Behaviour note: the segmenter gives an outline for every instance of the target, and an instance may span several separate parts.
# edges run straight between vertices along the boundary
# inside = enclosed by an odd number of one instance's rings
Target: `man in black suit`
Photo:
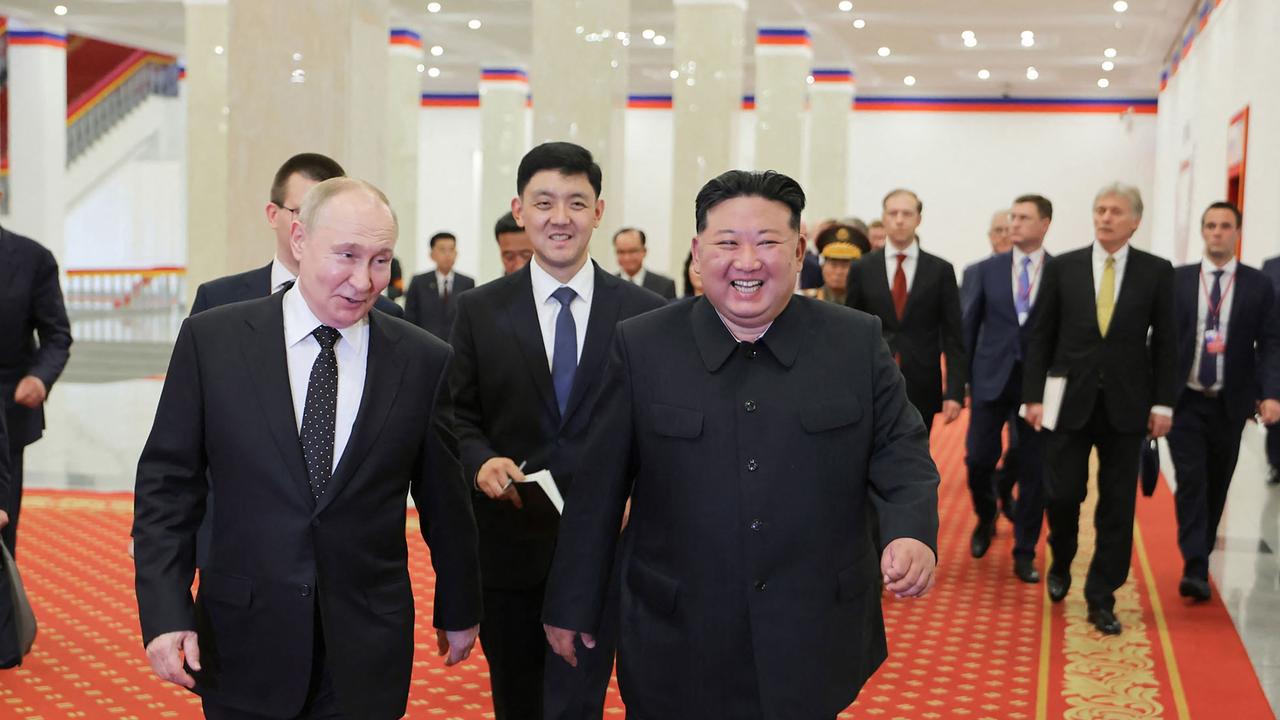
[[[1053,562],[1047,573],[1048,594],[1055,603],[1065,597],[1071,583],[1070,567],[1078,545],[1079,507],[1087,491],[1090,451],[1096,447],[1099,459],[1095,550],[1084,589],[1089,621],[1105,634],[1119,634],[1123,628],[1114,613],[1114,591],[1124,584],[1129,573],[1140,449],[1145,434],[1157,439],[1169,432],[1177,390],[1172,264],[1128,245],[1141,220],[1143,208],[1138,189],[1117,183],[1101,189],[1093,204],[1095,243],[1047,261],[1043,272],[1025,370],[1023,394],[1027,422],[1038,430],[1042,427],[1046,375],[1066,376],[1066,389],[1056,421],[1046,439],[1046,498]]]
[[[1269,467],[1267,483],[1274,486],[1280,484],[1280,423],[1267,426],[1266,441],[1266,451]],[[1278,307],[1280,303],[1280,257],[1273,257],[1265,261],[1262,266],[1261,271],[1272,283],[1277,299]],[[1280,311],[1280,306],[1275,310]]]
[[[958,417],[964,400],[967,372],[960,302],[953,267],[949,262],[921,250],[916,232],[921,219],[922,203],[912,191],[899,189],[889,193],[883,200],[883,222],[888,231],[888,243],[882,250],[874,251],[852,266],[849,273],[847,305],[880,317],[884,339],[901,367],[910,401],[920,413],[927,429],[931,430],[934,415],[941,412],[947,425]],[[940,358],[945,355],[946,387],[944,392]]]
[[[457,312],[456,295],[475,287],[475,280],[453,270],[457,255],[456,238],[452,233],[440,232],[430,237],[430,257],[437,266],[434,270],[415,276],[409,288],[406,299],[405,316],[407,320],[427,330],[442,340],[448,341]]]
[[[962,278],[959,289],[962,301],[962,311],[966,309],[973,299],[972,294],[977,288],[974,284],[980,263],[988,258],[1008,252],[1012,249],[1013,244],[1010,237],[1010,210],[1002,209],[993,213],[987,235],[991,249],[991,253],[983,259],[969,264],[962,270]]]
[[[1243,428],[1256,409],[1268,426],[1280,421],[1280,325],[1274,312],[1273,284],[1259,271],[1239,263],[1234,256],[1240,235],[1240,212],[1233,204],[1222,202],[1212,204],[1202,216],[1201,230],[1205,245],[1203,261],[1178,268],[1175,273],[1178,377],[1183,383],[1167,440],[1177,476],[1176,503],[1179,545],[1185,564],[1179,594],[1197,601],[1209,600],[1208,564],[1238,456]]]
[[[450,380],[456,398],[459,445],[466,478],[477,490],[474,501],[479,528],[486,614],[481,626],[481,641],[488,663],[496,718],[600,718],[613,659],[611,641],[589,653],[587,667],[577,670],[544,661],[548,653],[540,622],[546,578],[556,544],[560,516],[538,488],[518,493],[517,486],[532,471],[549,470],[563,497],[573,498],[582,440],[594,419],[606,355],[619,321],[663,306],[660,296],[604,272],[588,256],[590,238],[602,215],[601,171],[587,150],[571,143],[551,142],[534,147],[519,164],[513,214],[534,245],[534,260],[525,268],[460,295],[452,342],[457,355]]]
[[[1003,427],[1009,422],[1012,444],[1006,457],[1005,472],[1011,482],[1016,479],[1019,493],[1014,515],[1015,541],[1013,550],[1015,575],[1028,584],[1040,581],[1033,562],[1043,520],[1042,482],[1042,440],[1016,413],[1021,402],[1024,360],[1030,337],[1030,315],[1035,303],[1041,271],[1048,256],[1042,245],[1052,219],[1052,203],[1041,195],[1018,196],[1010,210],[1004,213],[1012,249],[978,263],[972,278],[965,285],[971,294],[964,315],[965,337],[971,360],[971,415],[966,437],[966,461],[970,491],[978,521],[971,539],[971,555],[982,558],[989,549],[997,518],[995,468],[1001,453]]]
[[[582,460],[590,471],[567,504],[543,615],[548,641],[567,662],[578,662],[602,619],[617,546],[622,585],[618,672],[628,717],[656,720],[671,718],[835,718],[886,657],[880,585],[901,598],[923,595],[932,586],[937,530],[937,472],[928,450],[927,434],[873,317],[792,293],[805,250],[798,224],[805,197],[799,185],[780,173],[730,171],[708,182],[697,196],[694,252],[706,294],[624,322],[616,333],[598,412]],[[874,543],[868,518],[878,513],[883,547]],[[620,542],[617,535],[630,497],[630,518]]]
[[[618,277],[647,289],[670,301],[676,299],[676,289],[674,280],[645,268],[643,262],[647,254],[645,232],[636,228],[623,228],[615,233],[613,240],[617,260],[620,270]]]
[[[414,614],[406,547],[406,491],[414,497],[436,574],[434,613],[440,651],[450,665],[465,660],[476,638],[481,609],[476,527],[448,428],[450,400],[447,378],[449,346],[410,324],[370,309],[386,285],[398,228],[383,193],[361,181],[335,177],[308,192],[290,238],[299,266],[298,282],[286,292],[197,314],[184,322],[175,346],[151,433],[139,461],[135,499],[136,587],[144,644],[156,675],[199,693],[208,718],[400,718],[405,712],[412,666]],[[215,486],[221,507],[237,509],[214,516],[212,543],[193,604],[194,543],[209,485]]]
[[[7,492],[0,495],[0,510],[8,515],[9,521],[0,534],[11,553],[15,553],[22,497],[24,449],[42,436],[45,425],[43,405],[50,391],[66,366],[72,339],[59,281],[57,261],[49,250],[33,240],[0,227],[0,407],[7,419],[8,441],[0,447],[0,453],[7,454],[11,477]]]
[[[298,272],[298,261],[291,255],[290,242],[291,225],[298,215],[303,198],[313,185],[330,178],[345,176],[345,171],[337,162],[326,156],[314,153],[302,153],[289,158],[278,170],[273,179],[270,191],[270,199],[265,208],[266,219],[276,238],[275,256],[268,265],[244,272],[226,276],[202,283],[198,288],[191,309],[192,315],[213,307],[267,296],[282,290],[296,279]],[[379,295],[375,308],[398,317],[404,317],[404,311],[390,299]]]

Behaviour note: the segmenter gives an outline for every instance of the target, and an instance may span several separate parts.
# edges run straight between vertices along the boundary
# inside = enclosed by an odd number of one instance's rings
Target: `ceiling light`
[[[848,12],[852,11],[853,7],[853,3],[849,0],[841,0],[838,5],[839,10],[843,12]]]
[[[425,7],[429,13],[439,13],[442,8],[440,2],[431,2]]]
[[[294,62],[300,62],[303,58],[303,54],[296,52],[291,55]]]
[[[986,80],[990,78],[990,71],[984,68],[978,71],[978,78],[982,80]]]
[[[916,83],[916,79],[913,75],[909,75],[904,77],[903,81],[905,85],[910,86],[914,86]]]
[[[1107,88],[1110,84],[1108,78],[1100,78],[1097,82],[1098,88]]]
[[[863,18],[858,18],[853,21],[853,27],[856,29],[862,29],[866,27],[866,22]]]
[[[1114,48],[1107,48],[1104,52],[1104,56],[1108,58],[1115,58],[1117,55],[1117,50]]]
[[[66,5],[56,5],[53,10],[54,14],[60,16],[65,16],[68,11]]]
[[[467,26],[473,30],[480,30],[480,22],[477,18],[473,18],[467,21]]]
[[[1025,30],[1021,32],[1021,37],[1024,38],[1030,37],[1034,37],[1034,32],[1030,30]]]
[[[886,47],[880,47],[877,52],[880,57],[888,57],[891,53],[890,48]]]
[[[666,44],[667,40],[664,35],[655,35],[652,41],[656,46],[662,46]]]
[[[629,37],[625,37],[621,39],[621,44],[625,47],[629,46],[630,44],[630,39]]]
[[[674,69],[670,71],[669,76],[672,79],[678,79],[679,75],[679,71]]]
[[[1035,40],[1034,36],[1024,35],[1021,39],[1021,45],[1025,48],[1029,48],[1035,46]]]
[[[972,48],[977,46],[977,41],[975,37],[967,37],[963,39],[963,44],[967,47]]]
[[[962,32],[962,38],[968,38],[975,37],[975,32],[971,30],[967,30]]]
[[[1038,79],[1039,75],[1038,70],[1033,66],[1029,66],[1026,71],[1026,75],[1027,79],[1032,80]]]
[[[815,81],[814,76],[810,75],[809,74],[806,78],[806,83],[812,85]]]
[[[439,76],[441,71],[438,67],[431,67],[427,69],[427,73],[429,77],[435,78]]]
[[[444,52],[443,46],[435,45],[430,48],[430,54],[437,57],[442,55]]]
[[[1117,0],[1113,5],[1113,9],[1118,13],[1123,13],[1127,11],[1129,6],[1125,0]]]
[[[416,66],[417,72],[421,73],[425,72],[426,68],[427,67],[423,64],[419,64]]]
[[[1108,60],[1103,62],[1101,66],[1103,70],[1108,72],[1113,70],[1115,66],[1114,62]]]
[[[216,45],[213,50],[216,55],[221,55],[225,53],[224,47],[220,45]]]
[[[643,39],[650,40],[654,38],[656,34],[654,30],[650,29],[644,29],[641,34]]]

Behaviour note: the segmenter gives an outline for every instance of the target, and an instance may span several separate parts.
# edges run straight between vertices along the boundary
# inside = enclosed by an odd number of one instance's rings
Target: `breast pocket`
[[[862,406],[856,398],[849,397],[844,399],[829,400],[807,407],[801,411],[800,418],[801,424],[805,431],[812,434],[824,433],[856,424],[863,417]]]
[[[703,424],[703,412],[659,403],[654,403],[650,406],[654,432],[661,436],[673,438],[692,439],[697,438],[702,434]]]

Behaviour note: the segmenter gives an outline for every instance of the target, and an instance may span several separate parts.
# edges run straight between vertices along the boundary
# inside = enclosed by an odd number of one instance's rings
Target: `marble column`
[[[66,75],[66,34],[64,28],[47,24],[30,24],[12,17],[8,23],[9,213],[4,223],[7,229],[32,238],[51,250],[65,271],[64,235],[67,126]]]
[[[417,268],[417,260],[421,246],[426,243],[419,229],[417,212],[420,101],[422,81],[419,67],[423,62],[423,48],[421,36],[416,30],[406,27],[393,27],[390,31],[388,49],[388,82],[387,91],[385,183],[382,187],[398,217],[399,233],[396,255],[400,262],[406,289]]]
[[[186,39],[184,62],[185,75],[180,88],[186,104],[186,192],[187,200],[185,301],[189,306],[200,283],[243,269],[229,266],[227,258],[228,232],[228,145],[227,29],[228,25],[226,0],[184,0]],[[264,247],[259,254],[263,263],[270,254],[269,246],[254,245]],[[251,238],[262,239],[260,228]],[[261,211],[254,218],[262,218]]]
[[[679,75],[673,82],[673,112],[672,221],[670,236],[664,240],[670,243],[668,273],[683,287],[683,266],[695,229],[694,203],[697,192],[711,178],[733,168],[738,136],[738,122],[743,92],[743,72],[745,0],[674,0],[675,12],[674,68]]]
[[[232,271],[263,265],[272,255],[273,243],[263,215],[273,175],[286,159],[299,152],[320,152],[337,160],[350,175],[383,187],[387,184],[384,121],[387,105],[389,0],[328,0],[320,4],[306,0],[229,0],[228,79],[230,113],[228,127],[228,218],[227,258]]]
[[[821,68],[811,71],[815,82],[809,87],[810,107],[808,176],[803,183],[807,198],[807,216],[815,219],[838,218],[847,215],[846,206],[849,164],[848,160],[849,148],[848,139],[854,88],[853,73],[847,68]]]
[[[629,22],[630,0],[539,0],[533,3],[531,87],[533,99],[533,144],[554,140],[574,142],[590,150],[603,172],[602,196],[606,203],[605,215],[591,242],[592,257],[611,270],[617,265],[611,248],[611,233],[622,225],[623,209],[623,168],[625,115],[627,96],[626,28]]]
[[[776,170],[797,180],[801,179],[803,129],[807,84],[812,58],[809,34],[803,27],[760,27],[757,31],[755,54],[755,86],[754,91],[756,126],[755,149],[755,168],[761,170]]]
[[[481,141],[481,172],[478,235],[474,252],[479,252],[480,283],[503,275],[500,253],[491,230],[500,216],[510,211],[511,201],[516,192],[516,176],[519,163],[529,146],[527,112],[529,88],[528,75],[522,68],[482,68],[479,90]]]

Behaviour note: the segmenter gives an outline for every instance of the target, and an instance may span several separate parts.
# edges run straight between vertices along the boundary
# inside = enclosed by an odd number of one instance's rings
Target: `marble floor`
[[[1230,493],[1217,548],[1211,559],[1211,574],[1239,632],[1274,711],[1280,714],[1280,554],[1280,486],[1266,485],[1265,432],[1251,423],[1245,430],[1238,469]],[[136,462],[150,429],[162,384],[154,378],[103,383],[58,383],[47,405],[47,435],[26,452],[26,486],[33,488],[56,488],[108,492],[132,491]]]

